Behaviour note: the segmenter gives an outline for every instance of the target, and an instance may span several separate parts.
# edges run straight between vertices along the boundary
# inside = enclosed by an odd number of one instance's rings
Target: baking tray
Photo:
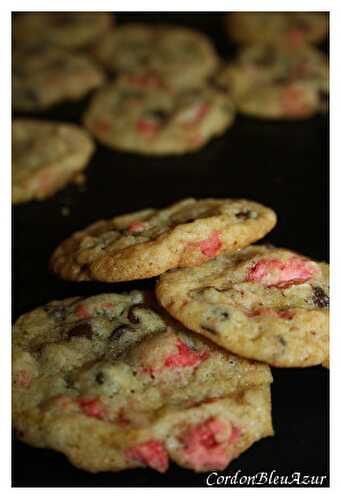
[[[98,219],[151,206],[161,207],[185,197],[246,197],[272,207],[278,214],[278,224],[265,241],[292,249],[319,260],[329,260],[329,116],[319,116],[303,121],[278,122],[264,121],[238,116],[234,126],[197,153],[171,157],[151,157],[117,153],[99,145],[86,172],[87,181],[84,187],[70,185],[46,201],[28,203],[14,207],[12,220],[13,250],[13,322],[20,315],[48,301],[78,295],[87,296],[104,292],[119,292],[140,288],[153,288],[155,280],[115,284],[65,282],[47,272],[48,258],[58,243],[75,231]],[[273,369],[274,382],[272,386],[274,437],[261,440],[235,460],[223,474],[249,475],[273,471],[282,476],[293,474],[328,476],[322,486],[329,486],[329,371],[321,367],[303,369]],[[54,451],[30,447],[13,439],[12,483],[16,486],[205,486],[207,474],[197,474],[172,465],[167,473],[163,475],[148,469],[138,469],[117,473],[87,473],[72,466],[64,456]],[[230,58],[237,48],[226,39],[222,30],[221,13],[123,13],[116,16],[119,22],[133,21],[174,23],[200,29],[211,37],[221,57]],[[62,105],[40,115],[36,118],[80,122],[87,98],[80,103]]]

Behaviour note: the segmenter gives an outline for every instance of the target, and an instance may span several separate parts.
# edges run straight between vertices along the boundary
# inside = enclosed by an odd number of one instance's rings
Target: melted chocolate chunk
[[[324,291],[321,287],[313,287],[313,291],[312,300],[315,306],[316,306],[320,308],[324,308],[329,307],[329,297]]]
[[[92,338],[93,332],[91,325],[87,322],[83,322],[77,324],[72,328],[68,331],[68,335],[69,339],[73,337],[79,337]]]
[[[128,332],[130,332],[133,330],[127,325],[121,325],[116,328],[113,331],[110,335],[109,338],[110,341],[116,341],[119,339]]]
[[[104,383],[105,377],[103,373],[104,372],[98,372],[96,375],[95,380],[97,384],[102,385]]]

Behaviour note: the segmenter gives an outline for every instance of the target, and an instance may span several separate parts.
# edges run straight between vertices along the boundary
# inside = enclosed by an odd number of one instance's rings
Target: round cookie
[[[196,266],[222,253],[231,253],[244,246],[261,238],[273,228],[276,222],[276,215],[272,210],[257,203],[246,200],[222,199],[205,199],[199,200],[188,198],[163,209],[149,209],[96,222],[84,230],[75,233],[57,247],[50,260],[50,269],[65,279],[76,281],[93,280],[108,282],[126,281],[157,276],[169,269],[180,267]]]
[[[113,22],[113,18],[112,14],[103,12],[35,12],[33,13],[23,13],[15,16],[13,26],[13,36],[16,44],[23,47],[34,46],[38,44],[51,45],[69,49],[76,49],[88,46],[96,41],[111,28]]]
[[[305,47],[300,49],[290,50],[279,49],[268,45],[259,45],[241,50],[237,60],[233,63],[225,66],[217,75],[216,82],[220,88],[225,89],[233,99],[237,108],[240,112],[260,118],[283,119],[290,119],[305,118],[322,111],[326,111],[328,107],[329,89],[329,70],[327,58],[324,54],[313,48]]]
[[[222,92],[210,86],[206,85],[195,89],[176,92],[166,87],[156,78],[143,75],[135,76],[125,75],[110,85],[96,93],[84,117],[84,124],[94,135],[101,142],[110,147],[120,150],[152,155],[181,154],[190,152],[201,148],[213,137],[223,134],[228,127],[232,125],[234,118],[234,106],[230,98]]]
[[[225,29],[229,37],[238,43],[249,45],[257,43],[269,43],[280,44],[284,46],[289,45],[296,47],[309,42],[317,43],[321,41],[328,35],[328,17],[325,13],[313,12],[234,12],[224,18]]]
[[[322,366],[329,369],[330,367],[330,362],[329,355],[327,359],[326,359],[322,362]]]
[[[18,51],[14,52],[13,75],[13,105],[16,111],[41,111],[63,101],[80,99],[91,91],[104,83],[105,79],[104,73],[87,56],[79,54],[73,54],[57,48],[35,48],[31,50]]]
[[[12,203],[20,203],[35,199],[44,199],[52,194],[76,177],[79,172],[85,168],[94,150],[94,143],[86,131],[74,125],[63,123],[56,123],[43,121],[18,119],[13,121],[12,132]]]
[[[148,466],[164,473],[171,459],[180,465],[198,471],[225,468],[229,462],[261,437],[272,435],[270,388],[272,377],[268,366],[238,358],[191,333],[151,308],[149,298],[136,291],[129,294],[104,294],[86,299],[75,298],[52,302],[20,317],[13,329],[13,408],[14,426],[20,439],[33,446],[52,448],[65,454],[74,465],[92,472],[113,471],[136,467]]]
[[[203,335],[232,352],[245,357],[259,360],[278,367],[302,367],[320,364],[328,356],[329,334],[329,300],[328,293],[329,281],[328,276],[329,268],[327,264],[314,262],[291,251],[263,246],[251,246],[230,256],[220,256],[199,267],[188,269],[171,271],[161,276],[156,291],[159,302],[176,318],[192,330]]]
[[[108,70],[117,73],[139,74],[143,72],[152,77],[160,78],[169,86],[181,89],[195,87],[206,81],[208,77],[212,75],[217,66],[218,58],[212,43],[204,34],[182,27],[175,27],[168,25],[160,25],[156,27],[140,24],[128,24],[118,27],[103,38],[94,51],[95,56]]]

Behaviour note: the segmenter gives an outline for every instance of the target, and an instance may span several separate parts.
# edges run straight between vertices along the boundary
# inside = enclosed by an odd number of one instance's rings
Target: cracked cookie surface
[[[12,130],[12,197],[13,203],[20,203],[35,199],[42,199],[49,196],[75,178],[78,173],[85,168],[94,150],[93,141],[86,131],[74,125],[57,122],[49,122],[34,120],[17,119],[13,121]]]
[[[149,209],[96,222],[84,230],[75,233],[57,247],[50,260],[50,269],[65,279],[76,281],[91,280],[110,282],[134,280],[157,276],[169,269],[177,267],[196,266],[222,253],[230,253],[261,238],[273,228],[276,222],[276,215],[272,210],[252,201],[228,199],[205,199],[199,200],[188,198],[163,209]]]
[[[153,298],[149,295],[136,291],[127,294],[104,294],[87,298],[74,298],[52,302],[20,317],[13,327],[13,406],[14,426],[20,439],[34,446],[52,448],[65,454],[75,466],[94,472],[148,466],[165,473],[170,459],[185,467],[198,471],[225,468],[231,460],[259,439],[272,434],[270,388],[272,378],[270,368],[263,364],[242,359],[219,348],[212,343],[193,334],[154,307]]]
[[[324,361],[328,355],[329,339],[329,266],[324,263],[318,263],[288,250],[255,245],[241,250],[230,256],[220,256],[196,268],[170,271],[161,276],[156,288],[156,293],[159,301],[170,314],[192,330],[201,334],[232,352],[247,358],[260,360],[279,367],[301,367],[317,365]]]

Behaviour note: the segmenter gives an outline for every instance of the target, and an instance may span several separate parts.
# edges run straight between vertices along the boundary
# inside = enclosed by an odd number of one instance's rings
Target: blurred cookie
[[[190,329],[201,334],[232,352],[251,359],[257,359],[278,367],[301,367],[317,365],[323,362],[328,355],[329,333],[329,266],[324,263],[317,263],[288,250],[271,248],[264,246],[252,246],[228,256],[222,255],[198,267],[171,271],[161,276],[155,292],[160,303],[177,319]]]
[[[36,111],[43,110],[61,102],[69,100],[79,100],[91,91],[104,83],[105,79],[104,73],[85,55],[75,54],[56,48],[34,48],[36,49],[15,52],[13,60],[13,105],[15,110],[24,111]]]
[[[79,172],[85,168],[94,150],[94,144],[88,133],[75,125],[34,120],[27,120],[19,119],[13,121],[12,132],[12,202],[20,203],[35,199],[42,199],[48,197],[75,177]]]
[[[321,41],[327,36],[329,27],[328,18],[328,14],[321,12],[234,12],[224,17],[225,28],[227,33],[230,38],[238,43],[249,45],[256,43],[278,43],[285,46],[289,45],[296,46],[309,42],[317,43]]]
[[[238,358],[201,339],[153,310],[142,293],[136,291],[129,294],[104,294],[85,299],[75,298],[52,302],[20,317],[14,326],[13,337],[13,406],[14,426],[20,439],[34,446],[52,448],[65,454],[74,465],[92,472],[111,471],[147,466],[165,473],[170,459],[183,466],[198,471],[224,468],[243,451],[260,438],[272,435],[270,388],[272,377],[268,366]]]
[[[314,48],[306,47],[294,50],[283,50],[267,45],[256,45],[242,50],[234,63],[225,66],[216,77],[216,82],[220,87],[225,89],[234,100],[237,108],[240,112],[260,118],[283,119],[290,119],[305,118],[322,111],[326,111],[328,107],[329,89],[329,69],[326,56]]]
[[[29,13],[15,14],[13,25],[13,37],[16,44],[23,48],[40,45],[51,45],[69,49],[76,49],[88,46],[97,40],[113,26],[113,18],[112,14],[103,12],[33,12]]]
[[[154,27],[142,24],[128,24],[118,27],[106,36],[98,45],[94,52],[95,57],[108,69],[113,72],[134,74],[147,73],[163,80],[167,85],[177,88],[191,88],[200,85],[215,71],[218,60],[213,44],[204,34],[182,27],[173,27],[169,25],[161,25]]]
[[[212,87],[206,85],[195,89],[175,92],[163,85],[161,81],[156,78],[144,75],[134,76],[125,75],[114,83],[100,90],[94,97],[84,117],[84,124],[101,142],[110,147],[120,150],[152,155],[183,154],[199,149],[216,136],[223,134],[227,128],[231,126],[234,120],[234,106],[228,96]]]
[[[76,281],[93,280],[108,282],[126,281],[157,276],[169,269],[177,267],[196,266],[222,253],[230,253],[261,238],[273,228],[276,222],[276,215],[272,210],[252,201],[228,199],[205,199],[199,200],[188,198],[163,209],[149,209],[96,222],[84,230],[75,233],[57,247],[50,260],[50,269],[65,279]]]

